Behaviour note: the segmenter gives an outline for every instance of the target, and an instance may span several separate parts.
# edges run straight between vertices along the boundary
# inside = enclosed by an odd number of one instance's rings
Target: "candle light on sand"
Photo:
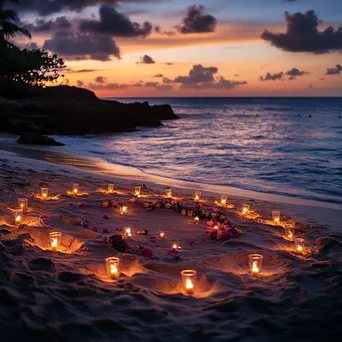
[[[114,279],[119,277],[120,271],[120,258],[116,257],[109,257],[105,259],[107,272],[110,278]]]
[[[201,192],[199,191],[195,191],[195,196],[194,197],[195,201],[199,201],[201,198]]]
[[[57,251],[59,249],[61,240],[62,234],[61,232],[53,232],[49,234],[50,236],[50,240],[51,248],[53,251]]]
[[[260,254],[250,254],[249,257],[249,263],[250,271],[252,275],[257,275],[261,272],[263,260],[263,256]]]
[[[294,233],[294,227],[292,225],[288,224],[286,224],[284,228],[285,230],[285,238],[288,240],[293,241],[294,239],[295,234]]]
[[[182,281],[184,288],[185,292],[189,295],[194,294],[195,291],[196,281],[197,272],[194,270],[182,270],[181,273]]]
[[[128,214],[128,206],[121,206],[120,209],[120,213],[121,215],[125,215]]]
[[[221,203],[222,205],[226,205],[227,200],[227,196],[225,195],[221,195]]]
[[[109,183],[108,186],[107,193],[113,193],[114,192],[114,188],[115,188],[114,184]]]
[[[21,209],[16,209],[18,210],[14,210],[14,223],[17,224],[18,224],[22,223],[23,215],[23,210]]]
[[[28,207],[28,199],[26,198],[20,198],[18,199],[19,207],[20,209],[24,211],[26,211]]]
[[[180,247],[179,244],[175,243],[172,245],[172,250],[173,252],[177,251]]]
[[[47,199],[48,197],[48,188],[41,188],[41,196],[43,199]]]
[[[131,238],[132,236],[132,232],[131,227],[125,227],[124,229],[125,233],[125,237],[127,238]]]
[[[138,197],[142,196],[141,195],[141,186],[135,186],[135,188],[134,195]]]
[[[304,246],[305,240],[302,238],[296,238],[295,241],[295,250],[299,253],[303,253],[304,251]]]
[[[172,190],[170,188],[166,188],[165,190],[166,196],[167,198],[171,198],[172,196]]]
[[[274,223],[279,223],[280,221],[280,211],[272,211],[272,216]]]
[[[159,231],[159,238],[161,239],[165,239],[165,232],[161,231],[160,233]]]
[[[75,183],[74,182],[72,190],[73,194],[77,195],[79,191],[79,184]]]
[[[245,215],[249,213],[250,209],[250,205],[248,204],[243,204],[242,207],[242,214]]]
[[[195,217],[194,218],[194,222],[195,224],[199,224],[200,220],[201,219],[197,216]]]

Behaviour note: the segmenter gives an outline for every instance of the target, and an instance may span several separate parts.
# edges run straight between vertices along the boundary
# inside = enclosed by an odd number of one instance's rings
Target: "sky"
[[[342,0],[201,0],[198,4],[184,0],[36,0],[23,1],[17,9],[21,22],[32,34],[32,40],[18,40],[22,46],[41,48],[64,58],[67,66],[63,83],[91,89],[100,97],[231,96],[342,96]]]

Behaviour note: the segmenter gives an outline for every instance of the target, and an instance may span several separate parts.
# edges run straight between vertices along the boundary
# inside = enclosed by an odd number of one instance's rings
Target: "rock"
[[[36,145],[41,145],[60,146],[64,146],[64,144],[56,141],[55,139],[45,136],[41,134],[33,133],[23,133],[19,138],[17,141],[18,143]]]

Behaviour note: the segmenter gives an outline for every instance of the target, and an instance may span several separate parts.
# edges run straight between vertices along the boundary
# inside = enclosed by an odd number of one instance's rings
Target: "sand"
[[[244,234],[226,241],[216,241],[208,238],[206,220],[201,220],[198,225],[192,224],[192,218],[177,213],[172,209],[145,210],[143,204],[129,203],[129,215],[121,215],[115,207],[102,208],[103,200],[125,201],[130,200],[135,185],[142,185],[142,202],[163,198],[165,186],[96,174],[70,168],[17,158],[5,153],[1,159],[0,246],[0,341],[188,341],[340,341],[342,300],[342,234],[338,230],[342,217],[342,210],[314,207],[307,205],[274,203],[228,195],[232,207],[223,209],[229,219]],[[285,240],[282,225],[274,225],[271,219],[271,210],[280,210],[282,222],[293,219],[296,223],[296,236],[306,238],[305,254],[297,254],[293,242]],[[133,238],[125,241],[131,248],[129,253],[119,253],[104,241],[126,226],[132,226]],[[180,275],[182,269],[195,269],[198,273],[196,291],[191,296],[185,293]],[[114,281],[107,275],[104,260],[111,256],[119,256],[121,260],[121,275]],[[13,212],[20,197],[29,197],[29,209],[20,225],[13,225]],[[261,253],[264,257],[262,272],[257,278],[250,275],[247,256],[252,253]],[[192,206],[194,189],[173,188],[173,195],[185,205]],[[49,235],[53,230],[63,233],[59,251],[51,251]],[[219,194],[202,192],[205,211],[215,207]],[[241,205],[248,202],[256,214],[247,218],[241,215]],[[40,187],[49,187],[50,200],[39,199]],[[153,258],[141,256],[138,244],[153,251]],[[106,194],[107,182],[116,183],[116,194]],[[69,193],[73,183],[79,183],[80,195],[75,196]],[[178,243],[181,247],[176,254],[170,251],[173,243]],[[160,230],[165,231],[166,239],[158,239]],[[148,235],[137,235],[144,229],[148,230]]]

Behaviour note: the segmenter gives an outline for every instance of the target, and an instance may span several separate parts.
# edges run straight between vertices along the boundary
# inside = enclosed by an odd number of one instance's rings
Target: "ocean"
[[[147,98],[116,98],[112,99],[124,102],[148,101],[152,104],[170,104],[181,119],[173,121],[165,121],[164,126],[155,128],[141,128],[136,132],[111,135],[78,137],[57,137],[67,145],[62,149],[80,156],[95,157],[114,165],[123,165],[136,168],[145,173],[169,178],[207,184],[215,184],[254,191],[341,204],[342,200],[342,98]]]

